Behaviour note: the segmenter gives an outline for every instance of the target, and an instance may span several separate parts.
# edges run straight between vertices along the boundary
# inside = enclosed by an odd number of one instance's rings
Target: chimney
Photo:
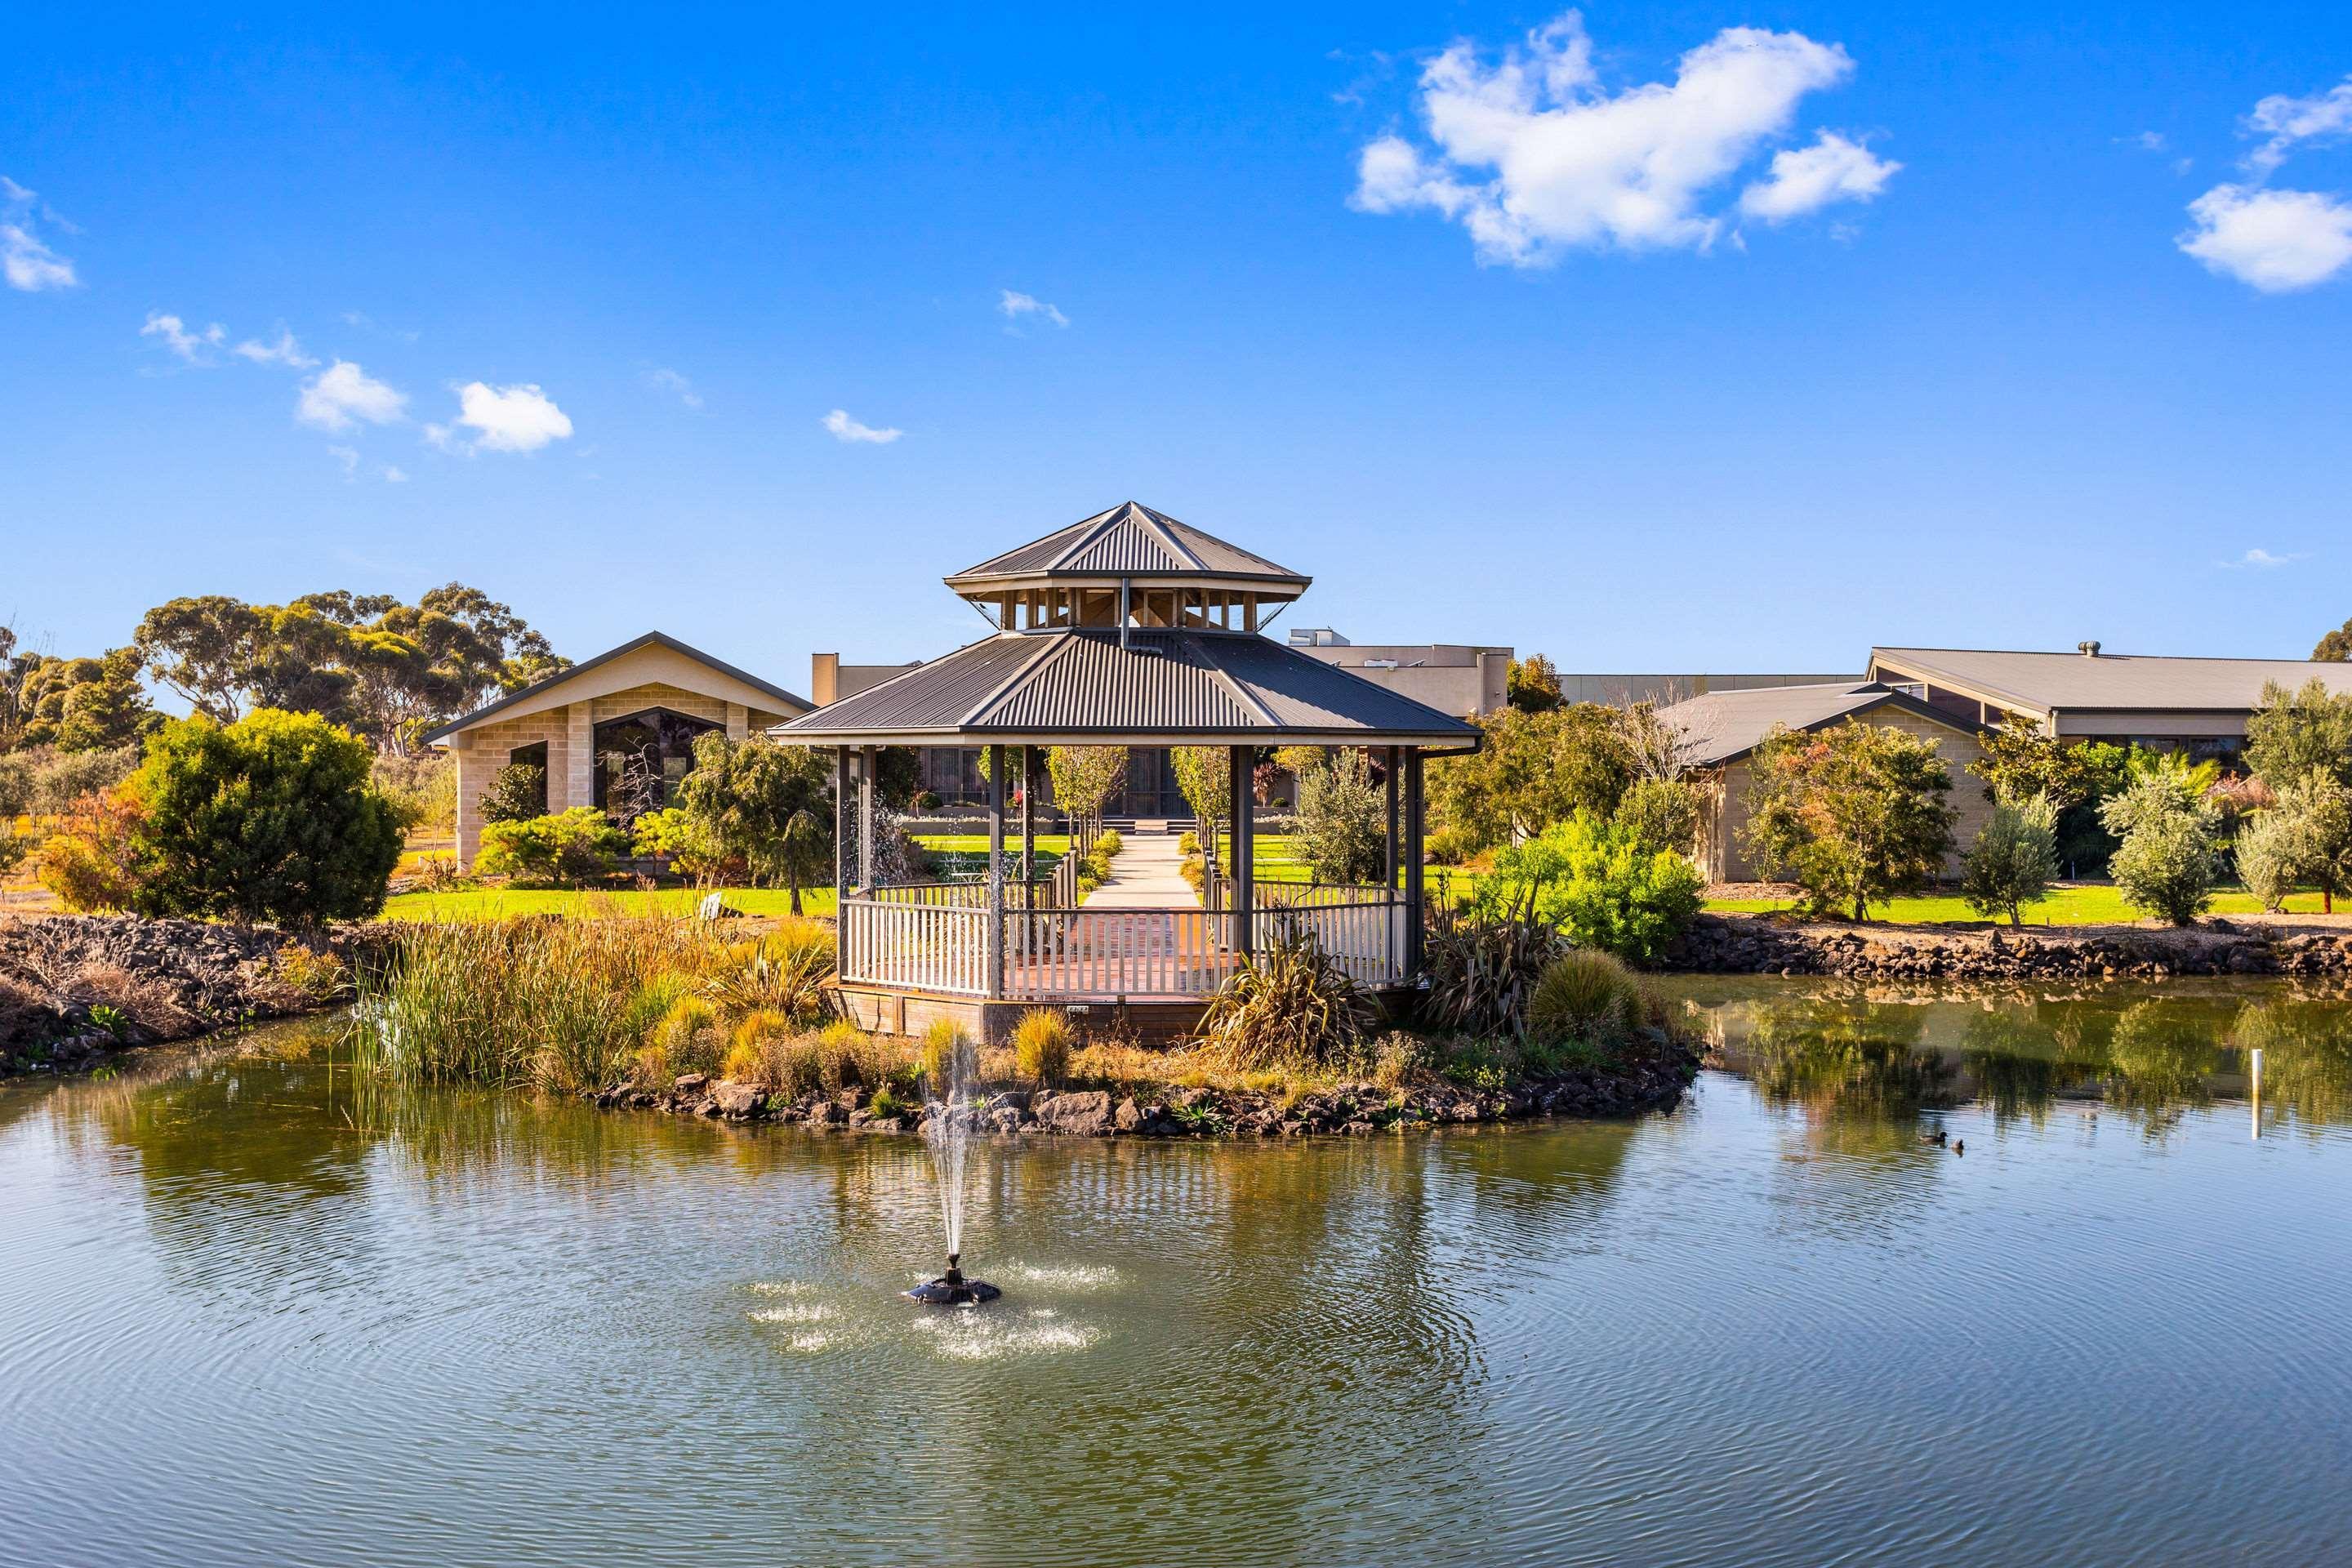
[[[2101,643],[2096,640],[2085,640],[2078,644],[2078,650],[2084,657],[2095,658],[2100,656]]]
[[[838,698],[839,657],[837,653],[814,653],[812,659],[812,701],[818,708],[831,706]]]

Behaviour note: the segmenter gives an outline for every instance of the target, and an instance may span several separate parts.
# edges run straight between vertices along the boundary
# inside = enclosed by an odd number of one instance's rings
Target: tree
[[[1695,785],[1679,778],[1642,777],[1634,781],[1620,803],[1614,820],[1627,826],[1638,840],[1651,847],[1688,855],[1696,841],[1701,813],[1700,796]]]
[[[2352,888],[2352,789],[2315,771],[2277,790],[2273,806],[2256,815],[2257,823],[2275,818],[2283,831],[2293,880],[2315,883],[2322,892],[2324,911],[2332,912],[2334,897]],[[2242,871],[2245,854],[2242,845],[2238,853]]]
[[[1939,873],[1951,846],[1952,812],[1943,804],[1951,778],[1934,741],[1853,720],[1814,733],[1775,727],[1753,754],[1748,822],[1741,831],[1743,840],[1768,875],[1790,877],[1806,889],[1808,905],[1817,912],[1848,908],[1857,921],[1867,918],[1867,905],[1916,890]]]
[[[1541,654],[1530,654],[1525,660],[1512,660],[1507,669],[1507,700],[1510,707],[1529,713],[1548,711],[1559,707],[1565,699],[1557,671],[1549,659]]]
[[[2043,900],[2058,873],[2055,831],[2056,814],[2047,797],[2037,795],[2018,803],[1996,802],[1991,816],[1962,860],[1961,894],[1971,910],[1981,916],[2006,914],[2012,927],[2021,925],[2021,906]]]
[[[23,656],[10,661],[17,670],[16,699],[22,721],[14,739],[20,748],[48,746],[68,752],[110,750],[135,743],[160,721],[151,708],[139,680],[142,658],[134,647],[112,650],[102,658],[61,658],[37,655]]]
[[[1582,810],[1604,818],[1613,814],[1635,774],[1633,756],[1616,710],[1596,704],[1581,703],[1531,714],[1510,707],[1477,720],[1484,733],[1477,753],[1441,760],[1432,764],[1426,784],[1438,821],[1471,834],[1482,847],[1528,837]]]
[[[153,676],[189,702],[196,713],[225,726],[236,722],[262,664],[268,630],[268,617],[251,606],[222,595],[177,598],[146,612],[133,638]]]
[[[1232,811],[1230,755],[1223,747],[1171,747],[1169,757],[1183,797],[1193,811],[1202,832],[1200,836],[1211,866],[1216,863],[1217,835]]]
[[[694,745],[695,765],[679,785],[679,801],[690,820],[724,853],[741,857],[755,877],[788,885],[793,913],[801,911],[800,889],[803,875],[813,880],[834,851],[832,783],[827,759],[810,748],[783,746],[758,736],[739,742],[715,731],[699,737]]]
[[[1129,749],[1122,746],[1060,746],[1048,748],[1044,763],[1055,800],[1070,822],[1074,837],[1080,843],[1091,842],[1109,799],[1123,786],[1129,762]]]
[[[139,865],[133,904],[142,913],[231,919],[244,925],[265,921],[298,927],[372,915],[380,910],[403,845],[394,809],[370,788],[370,754],[362,741],[314,715],[260,710],[226,727],[201,718],[168,723],[151,740],[145,763],[128,785],[145,813],[136,834]]]
[[[2232,846],[2239,879],[2248,891],[2258,899],[2265,910],[2276,912],[2303,879],[2299,863],[2298,824],[2274,805],[2256,813],[2241,827]]]
[[[1703,879],[1687,857],[1645,844],[1629,826],[1580,814],[1497,854],[1494,872],[1477,889],[1479,913],[1497,920],[1528,916],[1564,931],[1579,946],[1600,948],[1629,962],[1654,963],[1699,910]]]
[[[2156,768],[2144,771],[2100,809],[2103,824],[2122,840],[2110,863],[2111,873],[2128,904],[2179,925],[2189,924],[2210,905],[2218,873],[2215,819],[2189,784],[2189,769]]]
[[[2059,740],[2031,722],[2013,719],[1996,731],[1979,731],[1977,736],[1981,756],[1967,764],[1967,772],[1984,780],[1986,799],[2015,805],[2037,798],[2046,801],[2056,814],[2094,797],[2100,785],[2101,758],[2088,753],[2092,749]]]
[[[1382,879],[1386,856],[1385,795],[1373,781],[1368,759],[1360,748],[1345,748],[1324,753],[1298,777],[1297,821],[1292,844],[1318,882],[1347,885],[1375,883]]]
[[[2324,635],[2315,646],[2310,658],[2315,662],[2343,662],[2352,659],[2352,620],[2347,620],[2343,626]]]
[[[2315,677],[2294,693],[2276,682],[2265,683],[2259,708],[2248,718],[2244,759],[2248,766],[2275,791],[2315,775],[2341,784],[2352,783],[2352,692],[2338,695]]]

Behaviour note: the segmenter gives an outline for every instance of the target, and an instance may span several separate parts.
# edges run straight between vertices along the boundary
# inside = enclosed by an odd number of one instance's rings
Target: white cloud
[[[2196,226],[2177,239],[2178,247],[2216,273],[2232,277],[2265,292],[2284,292],[2313,287],[2339,274],[2352,262],[2352,206],[2323,193],[2264,189],[2224,183],[2194,200],[2188,208]]]
[[[367,376],[359,364],[338,359],[331,367],[302,385],[295,416],[301,422],[330,430],[343,430],[360,420],[381,425],[401,419],[407,397],[385,384]]]
[[[1899,163],[1878,158],[1861,144],[1824,130],[1811,147],[1777,152],[1770,163],[1767,178],[1749,184],[1740,196],[1741,211],[1777,224],[1842,200],[1870,201],[1882,193],[1887,180],[1903,166]]]
[[[2220,563],[2226,569],[2251,568],[2260,570],[2270,570],[2308,558],[2305,552],[2276,554],[2261,548],[2248,549],[2240,559]]]
[[[406,483],[411,476],[396,466],[388,464],[383,470],[383,478],[386,483]]]
[[[141,330],[141,335],[160,337],[173,353],[189,363],[210,363],[205,358],[206,351],[220,344],[225,339],[225,329],[218,323],[213,323],[201,331],[191,331],[178,315],[151,311]]]
[[[425,439],[442,450],[470,455],[477,451],[530,452],[573,435],[573,423],[537,384],[526,384],[496,388],[477,380],[457,389],[460,407],[455,423],[479,433],[470,444],[460,439],[451,426],[429,425],[425,427]]]
[[[2159,153],[2166,150],[2168,143],[2164,133],[2155,131],[2144,131],[2130,139],[2142,149],[2153,153]]]
[[[290,331],[281,326],[275,342],[266,344],[257,340],[249,339],[236,344],[233,352],[245,359],[258,363],[281,363],[291,368],[303,369],[314,367],[319,361],[303,353]]]
[[[58,255],[26,227],[16,223],[0,223],[0,268],[11,288],[29,292],[76,287],[79,282],[71,261]]]
[[[1423,69],[1419,105],[1434,151],[1428,155],[1401,136],[1383,136],[1362,149],[1352,205],[1375,214],[1429,208],[1465,226],[1485,261],[1538,267],[1573,247],[1707,247],[1723,225],[1701,205],[1769,139],[1788,132],[1802,97],[1844,81],[1854,67],[1844,49],[1795,34],[1733,26],[1682,56],[1673,83],[1648,83],[1612,94],[1601,86],[1581,18],[1572,10],[1539,30],[1490,68],[1470,42],[1456,42]],[[1817,194],[1822,200],[1875,195],[1894,168],[1840,138],[1869,164],[1818,143],[1790,179],[1831,164]],[[1800,183],[1756,199],[1799,210]],[[1760,190],[1779,190],[1777,174]]]
[[[1066,315],[1053,304],[1043,301],[1029,294],[1007,289],[1001,291],[999,310],[1008,320],[1016,321],[1024,316],[1035,315],[1058,327],[1066,328],[1070,323]]]
[[[2260,100],[2245,124],[2250,132],[2264,133],[2266,141],[2245,159],[2249,169],[2265,174],[2275,170],[2297,144],[2306,142],[2333,140],[2352,134],[2352,75],[2326,93],[2305,98],[2273,94]]]
[[[327,448],[328,452],[341,464],[347,482],[353,479],[361,459],[361,454],[353,447],[334,446]]]
[[[698,411],[704,407],[704,398],[685,375],[670,368],[657,368],[649,374],[648,380],[655,388],[675,394],[684,405]]]
[[[838,440],[846,443],[888,444],[900,438],[904,432],[897,427],[876,428],[866,426],[851,417],[845,410],[836,408],[824,416],[822,422],[824,427]]]

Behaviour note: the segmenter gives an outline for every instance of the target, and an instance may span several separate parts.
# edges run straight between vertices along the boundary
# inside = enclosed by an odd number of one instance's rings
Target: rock
[[[756,1085],[726,1079],[716,1086],[712,1095],[720,1115],[735,1120],[748,1120],[757,1116],[764,1110],[767,1097]]]
[[[1008,1090],[1000,1092],[991,1097],[987,1103],[991,1110],[1010,1110],[1017,1111],[1027,1111],[1031,1107],[1032,1096],[1028,1090]]]
[[[1129,1133],[1136,1132],[1143,1126],[1147,1119],[1136,1099],[1130,1095],[1118,1103],[1114,1115],[1114,1122],[1118,1131]]]
[[[989,1111],[990,1131],[998,1135],[1015,1135],[1021,1131],[1026,1120],[1024,1110],[1005,1105]]]
[[[690,1094],[704,1088],[709,1081],[708,1075],[700,1073],[687,1073],[674,1079],[673,1089],[680,1094]]]
[[[1040,1122],[1055,1132],[1074,1135],[1102,1135],[1113,1131],[1113,1110],[1109,1094],[1103,1089],[1056,1094],[1032,1105],[1032,1110]]]

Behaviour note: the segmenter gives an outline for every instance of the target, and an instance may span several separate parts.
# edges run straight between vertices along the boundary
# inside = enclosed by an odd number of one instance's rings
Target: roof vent
[[[2098,658],[2101,650],[2101,643],[2096,640],[2086,640],[2077,644],[2078,651],[2086,658]]]

